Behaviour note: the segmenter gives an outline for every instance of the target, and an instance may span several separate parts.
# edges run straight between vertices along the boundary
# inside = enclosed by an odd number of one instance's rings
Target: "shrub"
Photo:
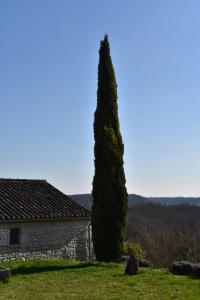
[[[144,259],[145,255],[144,251],[142,249],[140,244],[135,242],[127,242],[129,241],[123,243],[123,245],[124,255],[128,255],[135,256],[138,260],[140,259]]]

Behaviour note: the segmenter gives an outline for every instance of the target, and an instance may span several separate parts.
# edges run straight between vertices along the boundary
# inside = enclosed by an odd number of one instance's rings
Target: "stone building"
[[[9,179],[0,179],[0,261],[20,259],[20,260],[40,258],[68,258],[84,260],[90,260],[91,254],[91,233],[90,222],[91,212],[75,202],[50,184],[45,180]]]

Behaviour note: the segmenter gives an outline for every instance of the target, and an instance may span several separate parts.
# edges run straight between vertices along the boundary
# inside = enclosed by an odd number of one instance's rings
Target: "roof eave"
[[[76,220],[91,220],[91,216],[79,216],[75,217],[71,217],[55,218],[34,218],[18,219],[3,219],[5,220],[0,219],[0,224],[3,223],[16,223],[21,222],[19,223],[27,222],[31,222],[35,221],[33,222],[41,221],[45,222],[46,221],[59,221]]]

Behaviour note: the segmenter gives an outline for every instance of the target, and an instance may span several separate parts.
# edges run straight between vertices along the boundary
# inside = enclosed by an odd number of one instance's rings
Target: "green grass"
[[[140,269],[138,275],[134,276],[128,276],[124,275],[124,265],[120,264],[110,264],[81,263],[72,261],[55,259],[57,260],[20,262],[14,262],[3,264],[11,268],[12,274],[10,281],[6,284],[0,283],[0,299],[30,300],[59,299],[65,299],[69,300],[74,299],[93,299],[110,299],[114,300],[133,299],[151,300],[162,299],[192,299],[190,300],[200,299],[200,280],[196,280],[185,276],[177,276],[170,274],[167,270],[149,269]]]

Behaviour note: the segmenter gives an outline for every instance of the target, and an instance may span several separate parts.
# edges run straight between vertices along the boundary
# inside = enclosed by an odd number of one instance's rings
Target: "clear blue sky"
[[[112,57],[118,83],[119,113],[121,128],[125,146],[125,168],[128,192],[149,196],[169,196],[182,195],[200,196],[200,16],[200,0],[194,0],[124,0],[78,0],[0,0],[0,7],[0,148],[0,177],[17,178],[44,178],[68,194],[91,192],[93,175],[93,115],[96,105],[97,73],[99,42],[107,32],[109,36]]]

